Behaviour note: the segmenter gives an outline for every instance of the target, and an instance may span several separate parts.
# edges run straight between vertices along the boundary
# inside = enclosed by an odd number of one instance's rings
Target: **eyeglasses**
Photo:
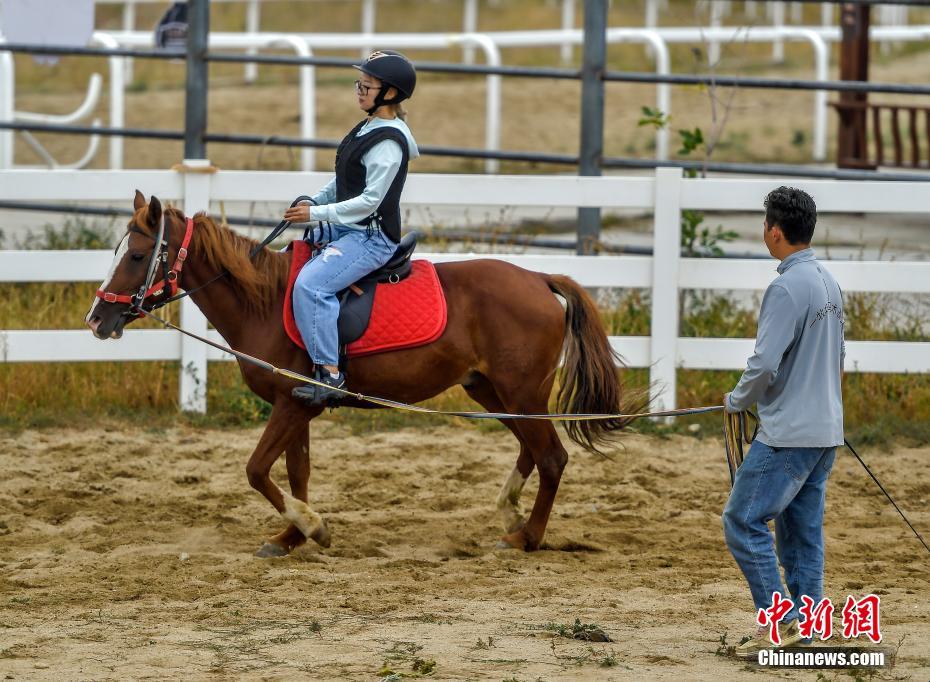
[[[356,91],[359,95],[366,96],[368,95],[369,91],[373,89],[377,91],[381,89],[380,87],[370,86],[363,84],[359,79],[354,82]]]

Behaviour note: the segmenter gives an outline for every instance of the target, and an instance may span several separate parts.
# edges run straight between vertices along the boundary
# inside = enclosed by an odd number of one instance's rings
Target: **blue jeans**
[[[771,607],[773,591],[794,600],[795,607],[783,618],[785,623],[798,618],[798,609],[802,606],[801,595],[807,595],[817,603],[822,599],[824,560],[823,522],[826,483],[833,465],[836,448],[772,448],[756,438],[736,475],[734,485],[723,513],[723,525],[727,545],[749,584],[756,609]],[[775,538],[778,560],[767,523],[775,519]],[[784,571],[788,592],[784,588],[778,568],[779,561]]]
[[[397,246],[378,229],[369,236],[365,231],[334,224],[331,231],[326,229],[326,236],[332,238],[324,250],[305,265],[298,275],[293,288],[293,307],[295,320],[311,359],[317,365],[338,365],[339,347],[337,324],[340,306],[336,294],[386,263],[395,253]]]

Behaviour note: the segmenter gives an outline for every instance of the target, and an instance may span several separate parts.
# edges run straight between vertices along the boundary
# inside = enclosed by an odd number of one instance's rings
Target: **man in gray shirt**
[[[779,630],[783,647],[800,641],[799,608],[822,600],[824,555],[823,524],[826,482],[834,461],[836,446],[843,444],[842,372],[845,354],[842,294],[831,274],[818,262],[810,245],[816,221],[816,208],[812,198],[801,190],[781,186],[766,197],[763,239],[772,256],[780,260],[777,277],[766,290],[761,308],[755,349],[738,384],[724,399],[727,412],[747,411],[756,402],[760,420],[760,429],[737,475],[722,517],[726,542],[748,583],[756,609],[772,613],[773,600],[790,598],[794,605],[784,613]],[[737,655],[755,658],[760,648],[771,646],[766,614],[759,613],[757,635],[737,648]],[[777,556],[767,522],[774,520]],[[787,591],[779,573],[778,562],[784,570]]]

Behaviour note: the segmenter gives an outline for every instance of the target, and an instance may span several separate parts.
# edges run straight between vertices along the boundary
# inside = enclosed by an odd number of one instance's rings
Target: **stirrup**
[[[345,374],[341,373],[337,383],[330,383],[334,381],[329,373],[318,369],[313,378],[325,385],[311,384],[299,386],[292,389],[292,396],[311,406],[320,406],[335,407],[345,397],[345,393],[341,390],[345,385]]]

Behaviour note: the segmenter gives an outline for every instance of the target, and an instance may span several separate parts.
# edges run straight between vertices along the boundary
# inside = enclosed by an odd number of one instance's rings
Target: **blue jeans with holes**
[[[369,236],[366,231],[333,224],[331,232],[328,228],[325,235],[331,239],[323,251],[306,264],[298,275],[292,293],[295,320],[311,359],[317,365],[338,365],[339,347],[337,324],[340,306],[336,294],[386,263],[395,253],[397,246],[378,229]]]
[[[827,480],[833,465],[836,448],[773,448],[756,439],[736,475],[734,485],[723,513],[723,525],[727,545],[747,580],[756,608],[770,608],[774,591],[794,600],[795,607],[783,618],[785,623],[798,618],[802,595],[807,595],[817,603],[822,599],[824,560],[823,520]],[[773,519],[775,523],[775,548],[767,523]],[[779,573],[779,562],[784,570],[787,593]]]

